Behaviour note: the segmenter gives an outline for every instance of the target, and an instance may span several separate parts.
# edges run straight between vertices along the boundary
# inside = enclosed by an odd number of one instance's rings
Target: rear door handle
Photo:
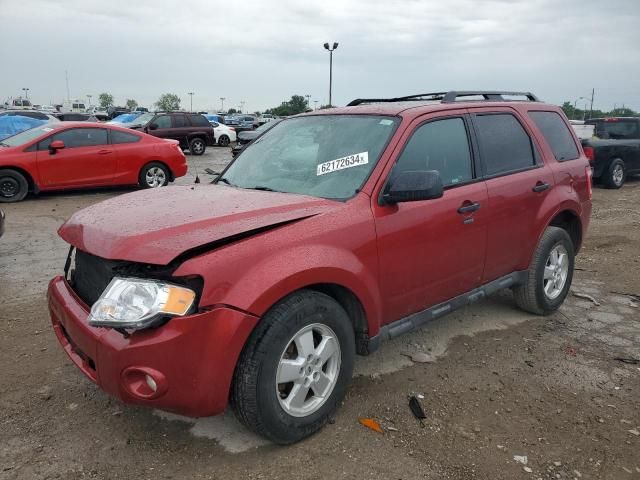
[[[457,212],[460,214],[471,213],[476,211],[480,209],[480,205],[477,201],[472,203],[467,201],[465,202],[464,202],[462,206],[458,208]]]
[[[102,155],[110,154],[114,151],[110,150],[101,150],[97,152],[99,153],[97,154]]]
[[[538,181],[534,187],[533,186],[532,191],[537,193],[545,191],[550,188],[550,185],[547,183],[540,181]]]

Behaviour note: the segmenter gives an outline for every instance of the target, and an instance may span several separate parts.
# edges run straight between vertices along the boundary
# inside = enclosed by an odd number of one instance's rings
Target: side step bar
[[[366,350],[369,354],[375,351],[381,346],[382,342],[419,328],[428,322],[438,318],[460,308],[485,298],[490,295],[500,290],[514,286],[523,284],[527,279],[527,271],[517,271],[495,280],[452,299],[408,316],[383,326],[377,335],[369,338]]]

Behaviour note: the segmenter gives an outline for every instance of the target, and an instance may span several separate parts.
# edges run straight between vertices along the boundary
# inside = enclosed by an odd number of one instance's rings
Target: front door
[[[37,154],[38,168],[42,183],[45,187],[97,186],[111,184],[117,168],[117,160],[113,149],[108,142],[107,130],[103,128],[87,127],[71,128],[54,134],[39,142]],[[64,141],[65,148],[54,151],[53,155],[49,150],[49,145],[56,140]]]
[[[469,134],[470,126],[464,112],[458,111],[445,118],[429,115],[419,118],[410,126],[401,143],[401,151],[389,175],[389,180],[400,171],[436,170],[440,173],[445,189],[443,197],[431,200],[400,203],[393,205],[379,205],[378,198],[371,198],[376,226],[380,267],[380,281],[384,307],[384,323],[394,321],[454,297],[478,286],[483,272],[487,237],[488,208],[486,186],[476,173]]]

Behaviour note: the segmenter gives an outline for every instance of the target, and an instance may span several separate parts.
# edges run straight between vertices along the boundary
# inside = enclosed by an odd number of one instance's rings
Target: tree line
[[[609,111],[605,111],[598,109],[592,110],[588,108],[584,109],[580,109],[569,101],[565,101],[561,107],[564,112],[570,120],[586,120],[591,118],[614,117],[638,117],[640,114],[632,109],[624,107],[613,109]]]

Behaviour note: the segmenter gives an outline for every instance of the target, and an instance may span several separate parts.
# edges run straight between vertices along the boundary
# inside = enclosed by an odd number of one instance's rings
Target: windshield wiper
[[[5,147],[10,147],[10,145],[2,142],[0,142],[0,146]]]
[[[225,183],[230,186],[236,186],[230,182],[230,181],[225,178],[218,178],[216,181],[216,183],[220,183],[221,182]]]
[[[263,186],[256,186],[252,187],[248,187],[248,189],[258,190],[261,191],[278,192],[278,190],[275,190],[269,187]]]

